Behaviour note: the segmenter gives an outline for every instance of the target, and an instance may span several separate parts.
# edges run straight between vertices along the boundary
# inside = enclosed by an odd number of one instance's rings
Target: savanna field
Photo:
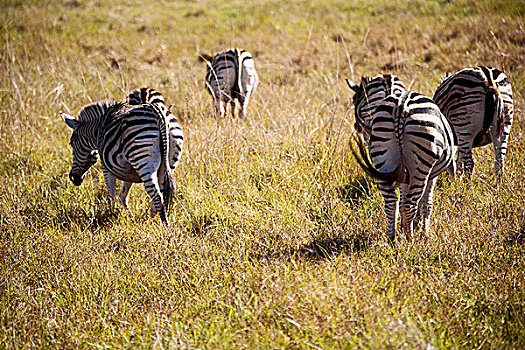
[[[0,348],[263,348],[336,349],[344,348],[525,349],[525,0],[457,1],[266,1],[27,1],[3,0],[0,11]],[[344,80],[385,73],[396,74],[414,90],[432,97],[442,74],[479,64],[503,69],[513,85],[515,112],[503,179],[497,187],[494,174],[492,145],[474,150],[476,166],[472,180],[441,174],[434,196],[435,206],[428,235],[407,241],[401,236],[392,247],[387,241],[383,200],[374,181],[365,176],[350,152],[354,120],[351,92]],[[181,163],[175,172],[176,197],[167,228],[149,214],[150,200],[141,184],[133,185],[126,210],[106,203],[106,188],[99,163],[89,171],[81,187],[75,187],[68,178],[72,160],[69,129],[59,116],[62,110],[76,116],[83,105],[108,98],[123,100],[131,90],[147,85],[161,91],[184,128],[185,142]],[[217,118],[204,84],[205,66],[198,55],[240,46],[252,53],[261,82],[249,105],[246,119]]]

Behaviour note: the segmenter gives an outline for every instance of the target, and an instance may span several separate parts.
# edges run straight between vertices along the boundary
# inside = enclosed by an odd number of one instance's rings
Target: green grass
[[[401,348],[525,348],[525,301],[525,123],[523,119],[525,76],[525,1],[412,1],[398,4],[388,1],[183,1],[179,2],[99,1],[8,1],[0,2],[0,348]],[[415,90],[432,96],[441,74],[480,64],[504,68],[514,87],[515,115],[503,182],[495,187],[491,146],[475,150],[476,171],[471,182],[443,177],[435,193],[435,208],[428,237],[416,237],[411,243],[400,239],[393,249],[386,241],[382,198],[373,182],[365,178],[349,152],[354,112],[344,79],[393,71]],[[182,123],[186,139],[182,161],[175,174],[177,200],[166,230],[157,218],[149,219],[149,200],[141,184],[131,188],[128,211],[106,206],[104,181],[98,164],[89,172],[81,188],[74,187],[66,177],[71,167],[70,132],[59,116],[61,110],[76,114],[84,104],[111,97],[122,101],[130,90],[148,85],[161,91]],[[215,119],[210,98],[203,85],[205,67],[197,55],[237,46],[253,52],[261,81],[244,120]]]

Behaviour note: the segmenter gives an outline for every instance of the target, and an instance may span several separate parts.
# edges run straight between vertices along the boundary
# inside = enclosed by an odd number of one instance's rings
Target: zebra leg
[[[437,180],[437,176],[436,178],[429,180],[426,185],[425,190],[421,199],[419,203],[419,208],[418,212],[420,213],[422,221],[422,232],[425,233],[428,231],[430,221],[430,217],[433,209],[433,190],[435,186]]]
[[[226,107],[224,101],[221,99],[219,99],[219,116],[220,118],[224,118],[226,111]]]
[[[217,116],[220,118],[223,118],[225,113],[225,108],[224,103],[221,98],[217,98],[215,99],[214,100],[214,107],[216,115]]]
[[[154,217],[159,212],[161,219],[164,224],[167,224],[166,212],[157,175],[157,172],[148,176],[143,179],[144,186],[147,193],[152,199],[151,213],[151,217]]]
[[[417,212],[418,207],[418,203],[421,197],[422,188],[420,183],[411,186],[409,182],[403,191],[402,202],[402,209],[401,218],[404,232],[408,241],[411,239],[413,232],[413,222]]]
[[[473,144],[469,143],[466,145],[459,149],[458,161],[461,160],[463,166],[464,172],[468,179],[470,180],[472,176],[474,168],[474,162],[472,152],[472,145]]]
[[[233,98],[230,102],[231,110],[231,114],[232,118],[235,118],[236,106],[235,98],[234,100]]]
[[[455,177],[457,173],[459,173],[461,170],[462,159],[460,154],[459,152],[455,152],[456,159],[452,161],[448,167],[447,168],[447,173],[452,176]]]
[[[246,95],[242,100],[239,100],[240,104],[240,108],[239,115],[240,118],[244,118],[245,117],[245,113],[244,112],[247,108],[248,103],[250,95],[251,94],[246,94]]]
[[[102,166],[102,170],[104,178],[107,188],[107,199],[108,205],[111,205],[113,201],[114,203],[116,200],[116,177],[111,174],[104,166]]]
[[[463,170],[463,159],[462,154],[461,154],[458,149],[457,153],[457,157],[455,163],[455,167],[457,173],[462,174]]]
[[[122,184],[122,186],[118,196],[118,203],[125,208],[127,208],[127,197],[129,193],[129,191],[133,183],[123,181]]]
[[[497,181],[499,182],[503,173],[504,169],[504,159],[506,154],[507,148],[507,143],[512,123],[512,119],[506,116],[505,117],[504,126],[500,138],[497,137],[496,132],[496,127],[491,127],[491,134],[493,142],[495,158],[494,166],[494,170],[497,177]]]
[[[379,189],[384,199],[385,213],[387,217],[387,235],[390,242],[394,242],[395,238],[397,221],[399,209],[399,201],[396,193],[395,192],[395,183],[386,181],[380,180],[378,184]]]
[[[156,213],[160,213],[160,216],[163,223],[167,225],[166,212],[160,187],[158,176],[161,165],[160,152],[157,153],[154,147],[150,152],[157,155],[150,158],[145,158],[129,159],[130,163],[136,171],[144,185],[146,191],[152,200],[151,213],[151,217],[155,217]]]

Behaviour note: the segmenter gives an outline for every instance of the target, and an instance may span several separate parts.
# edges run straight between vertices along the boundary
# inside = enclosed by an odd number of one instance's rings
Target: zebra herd
[[[495,155],[494,169],[499,180],[503,171],[508,138],[513,118],[513,103],[511,83],[502,71],[488,67],[472,67],[444,77],[433,98],[406,89],[406,85],[396,76],[388,74],[361,78],[358,85],[346,80],[354,95],[355,128],[360,136],[356,136],[357,150],[351,147],[354,157],[365,172],[378,180],[378,186],[383,198],[388,221],[387,234],[390,241],[395,239],[397,220],[401,208],[401,227],[408,239],[413,234],[414,224],[420,224],[423,232],[427,230],[432,209],[433,191],[437,176],[446,170],[464,172],[469,179],[473,171],[472,149],[493,142]],[[127,195],[132,184],[142,182],[152,200],[151,215],[159,214],[163,223],[167,224],[166,213],[171,203],[174,191],[173,172],[181,157],[184,138],[181,126],[159,92],[148,87],[131,91],[125,103],[108,100],[93,103],[81,109],[78,119],[63,113],[63,120],[74,130],[70,142],[73,152],[73,163],[69,176],[74,185],[79,186],[87,170],[100,159],[109,202],[114,201],[125,207]],[[244,117],[250,96],[255,92],[259,81],[251,53],[240,48],[219,52],[215,57],[200,55],[206,62],[205,87],[212,97],[216,114],[223,118],[229,103],[233,117],[239,104],[239,116]],[[116,179],[123,181],[120,193],[116,198]],[[394,191],[399,186],[400,200]]]

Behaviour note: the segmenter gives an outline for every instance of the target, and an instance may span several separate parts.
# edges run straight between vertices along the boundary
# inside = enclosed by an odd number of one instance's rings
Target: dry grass
[[[0,151],[0,348],[132,348],[136,347],[227,348],[525,348],[525,264],[523,247],[525,231],[525,125],[523,121],[525,42],[524,1],[412,1],[401,4],[384,1],[208,1],[190,2],[34,1],[7,0],[0,3]],[[442,73],[480,64],[503,67],[514,85],[516,108],[504,182],[496,188],[492,170],[493,154],[489,146],[475,151],[476,171],[472,182],[443,178],[435,194],[436,207],[429,236],[389,247],[383,234],[386,223],[377,186],[363,178],[348,149],[353,115],[344,78],[390,71],[421,92],[431,96]],[[131,89],[146,85],[160,89],[181,120],[187,140],[181,164],[176,173],[177,202],[167,230],[148,216],[149,201],[141,185],[131,189],[129,212],[105,206],[105,186],[98,165],[92,169],[82,187],[76,188],[66,179],[71,161],[69,130],[58,117],[60,109],[76,113],[86,103],[110,97],[122,100]],[[253,52],[262,81],[244,120],[216,120],[203,81],[205,69],[197,54],[238,46]]]

